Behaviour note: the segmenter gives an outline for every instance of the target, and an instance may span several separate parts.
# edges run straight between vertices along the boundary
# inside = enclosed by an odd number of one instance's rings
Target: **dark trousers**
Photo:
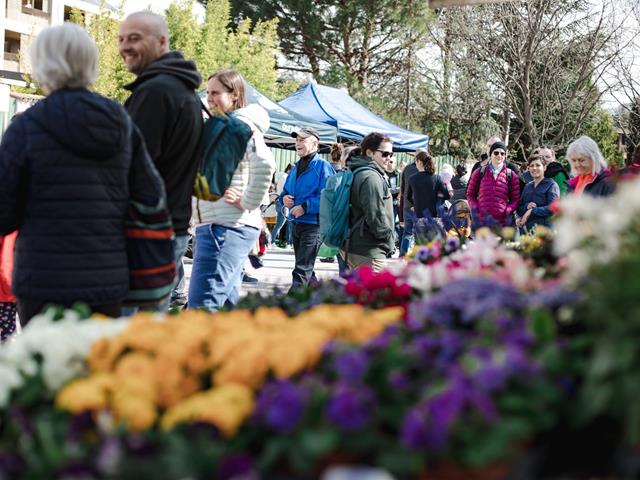
[[[35,316],[41,313],[44,308],[49,305],[61,305],[51,301],[33,300],[18,298],[17,301],[17,307],[20,323],[23,327]],[[120,316],[122,306],[119,302],[113,304],[93,305],[89,305],[90,310],[94,313],[98,313],[115,318]],[[71,305],[62,304],[62,306],[70,309]]]
[[[292,273],[292,285],[307,285],[313,278],[315,281],[314,264],[321,244],[320,237],[319,225],[315,224],[295,223],[293,229],[293,245],[295,257],[295,267]]]

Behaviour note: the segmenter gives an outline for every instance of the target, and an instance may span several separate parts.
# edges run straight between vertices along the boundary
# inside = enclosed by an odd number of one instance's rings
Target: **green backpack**
[[[205,122],[203,130],[201,161],[196,176],[194,188],[194,195],[199,199],[214,201],[222,197],[231,183],[233,175],[246,150],[247,144],[253,134],[250,126],[233,116],[220,112],[211,113],[203,106],[203,110],[210,116]]]

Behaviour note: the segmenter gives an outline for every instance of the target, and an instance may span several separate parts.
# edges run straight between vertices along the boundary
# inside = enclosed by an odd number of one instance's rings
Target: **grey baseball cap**
[[[302,138],[307,138],[313,136],[317,139],[320,140],[319,134],[317,130],[315,128],[311,127],[303,127],[293,132],[292,131],[291,135],[294,139],[295,138],[299,136]]]

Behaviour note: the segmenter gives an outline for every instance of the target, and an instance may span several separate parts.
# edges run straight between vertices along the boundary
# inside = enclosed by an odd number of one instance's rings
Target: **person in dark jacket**
[[[395,250],[394,239],[394,223],[392,195],[385,173],[386,164],[390,161],[393,155],[391,139],[379,133],[370,133],[361,142],[359,155],[352,156],[348,167],[355,172],[350,196],[351,206],[349,214],[349,226],[352,230],[351,238],[346,242],[341,253],[351,269],[364,265],[370,265],[374,271],[381,271]]]
[[[129,290],[129,272],[124,230],[124,219],[130,200],[154,206],[166,203],[163,183],[146,151],[142,137],[121,105],[87,90],[97,76],[98,50],[84,29],[70,23],[42,30],[32,45],[33,75],[48,96],[11,123],[3,138],[0,152],[0,235],[20,230],[16,241],[12,289],[16,295],[20,320],[23,326],[48,303],[69,306],[76,302],[84,302],[94,311],[117,317]]]
[[[393,203],[394,219],[394,228],[395,242],[399,245],[401,234],[399,220],[399,216],[401,181],[401,173],[397,170],[395,161],[392,157],[385,168],[385,172],[391,191]]]
[[[437,211],[437,203],[438,199],[446,200],[450,199],[449,191],[439,175],[435,175],[435,165],[431,156],[427,154],[416,157],[416,161],[419,172],[409,180],[409,184],[408,195],[412,202],[415,214],[417,218],[423,218],[428,214],[433,218],[438,217],[440,212]]]
[[[191,197],[199,161],[203,122],[202,117],[202,105],[195,92],[202,80],[193,61],[185,60],[180,52],[170,50],[168,28],[163,18],[151,12],[145,11],[131,14],[122,22],[119,34],[119,50],[128,70],[137,76],[136,80],[124,87],[132,93],[125,103],[125,107],[142,133],[149,153],[165,184],[169,207],[176,236],[174,246],[176,264],[178,268],[177,287],[172,296],[174,301],[184,304],[184,290],[182,258],[187,248],[189,223],[191,216]],[[160,308],[168,309],[168,302]]]
[[[570,144],[567,149],[566,155],[571,166],[571,172],[573,176],[568,182],[568,188],[567,193],[580,195],[584,193],[593,196],[607,196],[613,193],[615,189],[615,185],[607,164],[598,146],[594,140],[587,136],[582,136]]]
[[[415,162],[406,166],[403,170],[401,176],[401,190],[399,212],[400,222],[402,223],[403,229],[400,245],[400,256],[404,256],[409,250],[413,242],[415,213],[413,213],[413,205],[408,195],[409,179],[419,171]],[[419,151],[416,155],[416,161],[419,155],[427,155],[427,151]]]
[[[462,164],[458,164],[455,168],[456,170],[456,174],[451,180],[451,185],[453,190],[453,194],[451,198],[451,202],[453,203],[458,200],[466,200],[467,179],[465,177],[467,173],[466,165]]]
[[[524,230],[530,230],[536,225],[550,226],[552,213],[550,208],[551,204],[559,198],[560,194],[559,186],[554,180],[545,177],[546,162],[541,155],[531,155],[528,160],[528,170],[533,180],[526,185],[523,191],[517,211],[519,217],[516,223],[517,227]]]

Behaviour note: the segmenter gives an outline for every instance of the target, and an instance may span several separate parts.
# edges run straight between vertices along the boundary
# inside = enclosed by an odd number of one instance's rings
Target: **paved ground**
[[[245,296],[249,292],[259,292],[270,293],[275,287],[288,288],[291,284],[291,272],[294,266],[294,253],[292,248],[280,248],[273,246],[268,251],[262,258],[264,265],[261,269],[252,269],[248,261],[246,264],[246,270],[253,276],[257,278],[260,282],[251,284],[243,283],[241,290],[241,296]],[[338,265],[336,260],[334,263],[323,263],[317,259],[315,266],[316,276],[321,279],[334,277],[338,275]],[[191,273],[192,265],[188,262],[185,266],[185,273],[188,283]]]

